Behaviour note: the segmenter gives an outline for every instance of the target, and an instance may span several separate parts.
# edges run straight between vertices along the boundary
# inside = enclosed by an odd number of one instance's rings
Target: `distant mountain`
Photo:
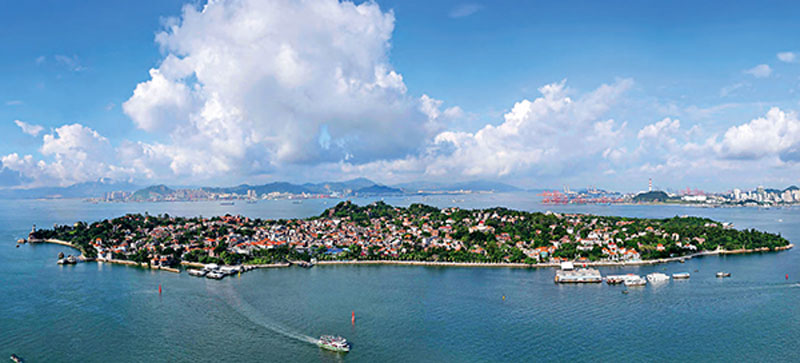
[[[350,192],[378,185],[374,182],[365,178],[358,178],[350,180],[337,182],[306,183],[301,185],[284,182],[274,182],[262,185],[252,185],[244,184],[233,187],[206,187],[201,189],[209,192],[220,193],[229,193],[246,194],[248,190],[254,190],[258,195],[273,193],[273,192],[299,194],[305,193],[310,194],[328,194],[334,192],[341,193]]]
[[[386,186],[380,185],[373,185],[371,186],[365,187],[354,191],[354,193],[360,196],[377,195],[397,195],[404,194],[403,190]]]
[[[170,188],[165,185],[156,185],[137,190],[130,198],[131,200],[136,201],[159,200],[163,199],[167,196],[175,192],[175,190]]]
[[[474,181],[453,183],[429,182],[423,182],[425,181],[405,183],[393,185],[393,187],[402,189],[408,192],[428,191],[432,192],[453,191],[465,190],[478,191],[511,192],[520,191],[521,189],[511,185],[500,182],[489,181],[485,180],[478,180]]]
[[[8,189],[0,190],[0,199],[58,199],[81,198],[87,198],[101,196],[107,192],[118,191],[134,191],[141,187],[128,182],[120,182],[105,178],[101,178],[96,181],[79,183],[64,187],[44,187],[25,189]]]

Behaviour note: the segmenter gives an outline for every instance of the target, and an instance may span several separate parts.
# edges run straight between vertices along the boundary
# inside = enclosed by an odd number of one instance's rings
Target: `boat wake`
[[[312,344],[316,344],[318,340],[310,336],[296,332],[278,323],[268,319],[258,310],[242,299],[231,289],[224,289],[224,291],[215,291],[216,294],[227,304],[237,312],[252,322],[269,330],[274,332],[299,341]]]

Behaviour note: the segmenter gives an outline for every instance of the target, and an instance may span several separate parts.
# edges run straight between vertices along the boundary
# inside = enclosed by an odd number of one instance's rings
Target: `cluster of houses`
[[[612,222],[601,217],[573,214],[549,214],[556,216],[556,221],[544,227],[550,229],[548,236],[559,235],[542,246],[541,240],[536,247],[533,240],[523,240],[519,236],[496,230],[495,226],[506,226],[524,222],[526,218],[525,214],[472,211],[465,218],[458,208],[447,208],[438,213],[414,215],[407,209],[395,209],[395,215],[370,218],[367,223],[357,223],[348,217],[331,217],[257,223],[247,217],[235,216],[183,219],[179,223],[173,218],[149,229],[125,230],[114,235],[124,237],[113,240],[98,238],[92,242],[99,258],[110,259],[124,255],[129,257],[145,249],[152,265],[168,265],[175,262],[176,252],[183,258],[190,253],[219,257],[220,250],[241,255],[254,255],[254,251],[284,247],[301,252],[311,252],[336,255],[352,251],[358,245],[361,256],[376,255],[385,258],[392,258],[409,252],[433,248],[487,255],[485,245],[453,237],[458,229],[492,235],[498,246],[505,249],[516,248],[529,258],[537,262],[564,262],[567,258],[554,256],[557,250],[566,244],[574,244],[577,251],[591,251],[600,247],[603,259],[610,261],[634,261],[642,259],[636,248],[627,248],[631,239],[651,234],[661,239],[670,239],[680,248],[695,251],[704,240],[682,238],[676,233],[669,234],[651,226],[636,232],[628,231],[629,225],[638,222],[624,220]],[[128,216],[122,218],[151,218],[146,216]],[[559,227],[567,232],[552,233]],[[534,233],[539,236],[544,232],[538,229]],[[665,249],[662,244],[658,244],[657,249]]]

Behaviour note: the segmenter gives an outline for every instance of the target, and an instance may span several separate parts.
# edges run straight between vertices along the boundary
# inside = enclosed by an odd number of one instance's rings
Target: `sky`
[[[0,17],[0,188],[62,186],[104,178],[141,184],[224,185],[278,181],[313,182],[364,177],[387,184],[417,181],[496,180],[527,188],[595,187],[624,191],[645,190],[649,178],[661,189],[699,188],[710,191],[800,185],[800,26],[797,2],[679,1],[425,1],[247,0],[183,1],[161,0],[130,2],[90,1],[32,1],[6,3]]]

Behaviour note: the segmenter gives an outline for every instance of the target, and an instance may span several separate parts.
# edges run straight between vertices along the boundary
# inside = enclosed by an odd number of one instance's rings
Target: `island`
[[[179,217],[167,215],[132,214],[91,223],[82,222],[31,231],[27,241],[61,243],[80,249],[84,258],[168,268],[184,265],[284,265],[288,262],[355,263],[457,264],[525,266],[554,266],[569,261],[587,264],[640,264],[672,261],[704,254],[740,253],[784,250],[792,247],[788,240],[777,234],[753,230],[737,230],[730,224],[697,217],[684,216],[662,219],[652,219],[545,212],[529,212],[498,208],[469,210],[455,207],[442,209],[421,204],[398,208],[379,201],[362,207],[346,200],[311,218],[269,220],[233,215],[210,217]]]

